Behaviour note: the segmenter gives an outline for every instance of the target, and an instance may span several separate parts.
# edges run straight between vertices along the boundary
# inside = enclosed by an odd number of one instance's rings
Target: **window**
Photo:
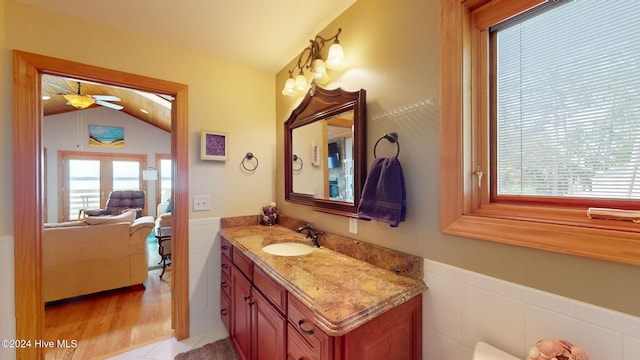
[[[590,219],[585,214],[589,206],[611,206],[640,210],[640,204],[634,180],[619,181],[638,163],[638,109],[640,90],[634,81],[640,82],[637,41],[638,19],[637,10],[617,10],[625,15],[605,15],[604,9],[591,10],[598,16],[592,20],[585,20],[582,5],[613,5],[584,1],[564,2],[531,16],[528,11],[545,2],[541,0],[505,1],[473,0],[441,0],[441,7],[441,105],[441,228],[444,233],[636,265],[640,264],[640,223]],[[583,40],[561,45],[544,57],[539,56],[543,48],[551,48],[564,35],[573,35],[588,35]],[[541,34],[538,21],[545,21],[554,16],[559,16],[554,28],[545,23]],[[611,23],[620,19],[628,20],[627,24]],[[621,65],[628,66],[621,73],[615,73]],[[615,47],[605,50],[595,48],[604,45]],[[624,186],[632,195],[622,196]],[[622,41],[627,46],[615,46]]]
[[[108,194],[114,190],[144,190],[141,178],[141,169],[146,167],[146,155],[139,155],[86,153],[61,151],[59,155],[62,180],[59,202],[58,221],[65,221],[77,219],[81,209],[96,209],[105,207]]]
[[[66,197],[68,204],[64,207],[68,209],[67,219],[72,219],[77,217],[81,209],[96,209],[101,207],[100,164],[100,160],[82,159],[69,159],[68,164],[67,171],[64,176],[68,181],[68,187],[66,187]]]
[[[139,161],[127,161],[115,160],[111,162],[112,164],[112,171],[113,175],[112,180],[112,190],[140,190],[141,170]]]
[[[640,61],[637,56],[640,52],[640,7],[630,2],[571,1],[539,6],[519,16],[490,28],[492,79],[492,127],[495,138],[490,141],[496,155],[490,166],[497,172],[491,182],[496,201],[502,196],[549,197],[548,201],[564,202],[568,198],[576,198],[577,202],[600,207],[606,202],[608,206],[623,206],[607,199],[640,199]],[[631,207],[640,208],[638,204],[630,203]]]
[[[172,183],[172,162],[170,154],[156,154],[156,161],[158,170],[159,178],[159,183],[157,196],[158,202],[166,201],[170,199],[171,195]]]

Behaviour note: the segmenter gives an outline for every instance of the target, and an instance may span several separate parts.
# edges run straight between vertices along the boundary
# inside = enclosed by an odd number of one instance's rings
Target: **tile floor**
[[[209,333],[197,336],[194,336],[178,342],[175,338],[172,338],[157,342],[144,346],[135,349],[115,356],[105,358],[108,360],[173,360],[175,356],[180,353],[185,352],[191,349],[200,347],[220,339],[219,333]]]

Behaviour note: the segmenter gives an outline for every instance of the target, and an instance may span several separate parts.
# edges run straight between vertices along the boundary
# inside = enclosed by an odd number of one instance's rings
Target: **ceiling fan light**
[[[326,67],[333,70],[340,70],[344,67],[345,63],[344,52],[342,46],[338,43],[333,43],[329,49],[326,63]]]
[[[78,94],[68,94],[63,96],[71,105],[78,109],[84,109],[94,104],[94,100],[89,96],[82,95]]]

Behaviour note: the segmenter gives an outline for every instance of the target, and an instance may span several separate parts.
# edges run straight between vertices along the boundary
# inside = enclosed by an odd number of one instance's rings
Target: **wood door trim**
[[[174,282],[172,307],[176,338],[180,340],[189,337],[188,259],[188,89],[186,85],[30,53],[13,50],[13,132],[14,259],[16,339],[44,339],[44,311],[42,249],[44,215],[43,202],[44,198],[43,185],[41,78],[43,74],[68,76],[118,86],[171,95],[175,97],[172,113],[172,125],[171,148],[173,156],[173,192],[174,204],[172,235],[174,239],[172,277]],[[16,357],[20,359],[42,359],[42,348],[16,349]]]

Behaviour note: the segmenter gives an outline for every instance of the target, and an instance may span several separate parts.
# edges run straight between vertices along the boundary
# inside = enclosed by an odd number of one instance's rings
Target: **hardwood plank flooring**
[[[53,347],[44,350],[46,360],[95,359],[129,348],[172,336],[171,321],[171,271],[169,267],[163,276],[159,278],[162,269],[151,270],[143,286],[131,287],[49,303],[45,308],[45,339],[49,345],[53,341]]]

